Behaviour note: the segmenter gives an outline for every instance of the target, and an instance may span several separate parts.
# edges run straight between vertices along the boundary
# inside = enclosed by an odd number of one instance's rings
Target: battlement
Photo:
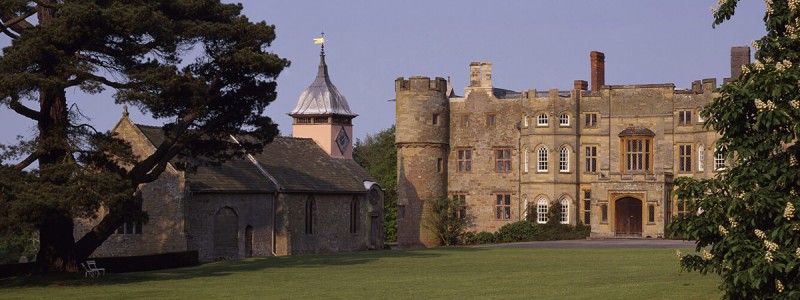
[[[415,91],[419,92],[426,91],[447,92],[448,87],[446,79],[441,77],[437,77],[433,80],[429,77],[417,76],[413,76],[406,80],[402,77],[398,77],[395,81],[395,92],[406,91]]]

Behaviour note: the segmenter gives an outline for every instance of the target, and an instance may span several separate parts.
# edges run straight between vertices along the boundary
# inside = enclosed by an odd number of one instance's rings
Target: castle
[[[403,247],[438,245],[438,241],[426,227],[425,221],[429,212],[426,202],[441,197],[458,197],[466,203],[457,213],[468,223],[470,231],[495,231],[507,223],[527,219],[546,224],[549,209],[561,209],[561,224],[586,224],[591,226],[591,237],[601,238],[624,237],[660,238],[672,216],[684,212],[671,197],[673,177],[711,178],[726,165],[725,158],[714,148],[719,133],[704,128],[704,121],[698,112],[716,96],[716,78],[694,81],[689,90],[676,89],[674,84],[605,85],[605,55],[595,51],[590,53],[591,67],[591,90],[586,81],[576,80],[570,91],[532,89],[519,92],[496,88],[492,84],[492,63],[470,63],[470,82],[463,96],[457,96],[446,79],[421,77],[399,78],[395,81],[396,101],[396,142],[398,153],[398,244]],[[734,47],[731,51],[731,78],[738,78],[742,65],[750,62],[750,48]]]

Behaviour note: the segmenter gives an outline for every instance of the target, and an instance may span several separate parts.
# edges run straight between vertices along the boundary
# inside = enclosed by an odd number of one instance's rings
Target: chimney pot
[[[588,90],[588,82],[584,80],[575,80],[574,83],[574,89],[579,90]]]

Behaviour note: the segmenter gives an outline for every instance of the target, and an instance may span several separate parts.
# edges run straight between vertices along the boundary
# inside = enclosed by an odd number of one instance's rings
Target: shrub
[[[536,235],[540,232],[539,228],[533,223],[526,221],[517,221],[519,222],[510,223],[503,226],[495,234],[495,238],[496,242],[504,243],[529,241],[534,240]]]
[[[429,230],[439,239],[441,243],[447,246],[456,244],[461,240],[466,228],[466,220],[460,218],[459,213],[460,208],[464,205],[463,201],[457,198],[449,199],[446,197],[441,197],[429,202],[432,213],[427,217],[423,224]]]
[[[495,234],[489,232],[483,231],[474,235],[474,243],[479,244],[488,244],[495,243],[496,239],[495,238]]]

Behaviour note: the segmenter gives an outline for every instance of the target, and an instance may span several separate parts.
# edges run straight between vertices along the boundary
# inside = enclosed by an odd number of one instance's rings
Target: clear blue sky
[[[291,118],[285,114],[292,110],[301,92],[314,80],[320,47],[311,41],[325,30],[327,62],[332,81],[347,98],[351,109],[360,116],[354,120],[354,136],[360,138],[387,128],[394,123],[394,94],[394,80],[398,77],[423,76],[451,76],[456,92],[461,95],[469,77],[469,63],[473,61],[493,61],[493,82],[496,87],[520,91],[535,88],[541,90],[552,88],[569,89],[575,79],[589,80],[589,52],[595,50],[606,54],[606,84],[674,83],[678,88],[689,88],[692,80],[730,77],[730,47],[745,45],[764,35],[763,17],[765,4],[759,0],[743,0],[732,20],[714,29],[709,8],[717,4],[715,0],[644,1],[640,0],[586,1],[441,1],[407,0],[403,1],[333,0],[306,1],[254,0],[243,2],[245,14],[253,21],[263,21],[276,25],[277,37],[271,48],[273,52],[291,60],[293,64],[278,77],[278,98],[265,112],[278,123],[282,134],[291,135]],[[121,116],[122,108],[113,104],[110,94],[89,96],[69,91],[70,102],[76,102],[98,130],[110,130]],[[0,143],[11,143],[16,135],[31,135],[34,124],[2,107],[0,111]],[[161,123],[132,110],[131,117],[138,123],[157,125]],[[1,36],[0,45],[9,45],[8,37]]]

